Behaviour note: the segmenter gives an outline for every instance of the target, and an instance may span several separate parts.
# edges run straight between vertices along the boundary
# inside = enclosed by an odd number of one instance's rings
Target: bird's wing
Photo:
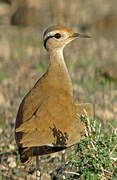
[[[15,129],[17,128],[23,123],[32,117],[34,113],[39,107],[43,101],[48,96],[49,92],[48,88],[46,87],[45,89],[45,85],[49,82],[46,79],[47,73],[45,73],[37,82],[34,86],[27,94],[23,99],[19,107],[19,108],[16,119],[15,125]]]
[[[84,129],[83,125],[77,117],[76,106],[74,101],[72,97],[64,92],[58,92],[54,93],[46,99],[41,104],[34,112],[32,116],[24,122],[20,124],[20,126],[16,129],[16,133],[22,133],[22,136],[20,140],[20,143],[23,147],[42,146],[46,145],[51,146],[65,146],[67,147],[72,145],[76,143],[80,140],[81,134]]]

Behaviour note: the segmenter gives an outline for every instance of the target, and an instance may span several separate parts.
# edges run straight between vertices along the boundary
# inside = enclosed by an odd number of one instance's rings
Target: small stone
[[[10,144],[9,146],[10,150],[14,150],[15,149],[14,145]]]
[[[14,159],[12,157],[8,157],[7,162],[9,163],[9,167],[13,168],[16,167],[16,163]]]
[[[0,165],[0,169],[5,170],[9,169],[8,168],[2,165]]]
[[[15,160],[14,162],[11,162],[9,163],[9,167],[13,168],[17,167],[16,166]]]

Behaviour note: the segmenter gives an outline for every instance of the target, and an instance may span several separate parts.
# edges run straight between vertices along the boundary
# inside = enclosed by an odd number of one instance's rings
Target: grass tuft
[[[79,143],[76,151],[72,159],[72,165],[76,166],[77,172],[77,178],[79,178],[83,180],[87,179],[88,180],[97,180],[101,179],[102,180],[106,179],[111,180],[117,178],[117,127],[113,127],[112,124],[108,124],[108,130],[105,132],[101,125],[93,120],[89,120],[88,117],[83,115],[82,117],[81,115],[81,119],[86,125],[86,126],[85,130],[86,138]],[[76,178],[76,175],[74,175],[73,178]]]

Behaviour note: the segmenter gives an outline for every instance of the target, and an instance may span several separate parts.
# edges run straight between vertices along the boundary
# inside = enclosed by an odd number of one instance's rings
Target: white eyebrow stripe
[[[57,30],[49,32],[45,35],[43,40],[45,41],[49,36],[53,36],[57,33],[60,33],[58,32],[60,31]]]

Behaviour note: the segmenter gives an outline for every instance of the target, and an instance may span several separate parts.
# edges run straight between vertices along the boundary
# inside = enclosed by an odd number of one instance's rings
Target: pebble
[[[14,150],[15,149],[14,145],[10,144],[9,147],[10,150]]]
[[[13,162],[11,162],[9,163],[9,167],[14,168],[16,167],[16,164],[14,160]]]
[[[8,157],[7,162],[9,163],[9,167],[14,168],[16,167],[16,163],[14,159],[12,157]]]

